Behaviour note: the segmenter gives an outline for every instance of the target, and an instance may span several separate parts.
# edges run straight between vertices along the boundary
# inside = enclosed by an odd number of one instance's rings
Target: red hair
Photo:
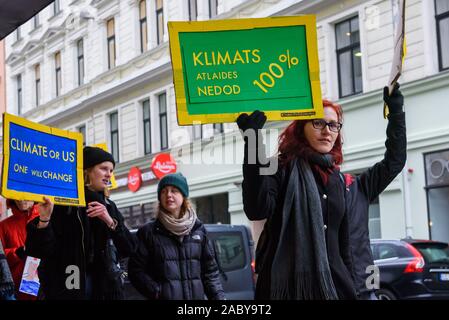
[[[304,130],[305,125],[309,120],[295,120],[283,131],[279,137],[279,158],[281,166],[287,166],[294,160],[299,157],[304,157],[308,152],[312,152],[313,150],[305,137]],[[315,164],[315,168],[320,174],[326,184],[330,173],[343,162],[342,145],[343,143],[341,133],[339,133],[334,145],[329,154],[333,156],[334,162],[334,167],[329,170],[325,170]],[[330,107],[337,113],[338,121],[342,122],[343,118],[343,114],[341,106],[328,100],[323,100],[323,107]]]

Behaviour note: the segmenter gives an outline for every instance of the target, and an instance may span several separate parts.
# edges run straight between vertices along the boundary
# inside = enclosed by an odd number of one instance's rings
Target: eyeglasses
[[[343,124],[339,122],[333,121],[327,122],[323,119],[314,119],[313,121],[312,119],[312,124],[315,129],[323,130],[326,126],[328,126],[330,131],[337,133],[341,130]]]

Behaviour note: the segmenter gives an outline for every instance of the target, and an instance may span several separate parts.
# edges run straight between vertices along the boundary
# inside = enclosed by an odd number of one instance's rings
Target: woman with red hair
[[[405,115],[402,110],[403,97],[397,84],[390,96],[384,87],[384,99],[390,110],[386,145],[387,149],[384,159],[356,178],[342,175],[339,167],[343,161],[341,129],[343,125],[343,113],[340,105],[323,100],[324,117],[320,119],[293,121],[282,133],[279,138],[278,168],[275,174],[265,176],[261,169],[267,161],[259,157],[265,154],[260,131],[256,134],[255,145],[245,138],[245,158],[243,166],[243,197],[244,211],[250,220],[267,219],[258,243],[256,254],[256,271],[258,275],[255,299],[363,299],[372,294],[366,284],[366,267],[374,264],[370,250],[368,228],[368,204],[377,197],[403,168],[406,157]],[[267,118],[261,111],[255,111],[251,115],[241,114],[236,121],[246,138],[248,130],[261,130]],[[249,159],[258,157],[257,161],[249,163]],[[257,152],[255,157],[249,152]]]

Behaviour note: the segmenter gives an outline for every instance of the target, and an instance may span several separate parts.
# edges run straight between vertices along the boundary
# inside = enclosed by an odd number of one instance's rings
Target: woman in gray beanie
[[[55,206],[45,197],[45,203],[39,207],[39,216],[26,225],[28,234],[26,244],[27,254],[42,259],[38,271],[41,287],[41,295],[44,299],[85,300],[115,300],[124,298],[122,278],[123,274],[118,266],[118,260],[129,256],[134,249],[135,243],[133,237],[124,224],[124,219],[113,201],[108,198],[107,188],[115,166],[115,162],[111,154],[99,148],[91,147],[85,147],[83,151],[84,169],[85,195],[87,207],[79,207]]]
[[[157,191],[159,203],[157,219],[140,228],[137,234],[138,240],[138,248],[135,254],[129,259],[129,278],[136,289],[143,295],[149,299],[174,300],[202,300],[206,297],[210,300],[224,300],[225,296],[219,276],[219,272],[212,243],[208,238],[204,225],[198,218],[188,199],[189,190],[186,178],[180,173],[165,175],[159,183]]]

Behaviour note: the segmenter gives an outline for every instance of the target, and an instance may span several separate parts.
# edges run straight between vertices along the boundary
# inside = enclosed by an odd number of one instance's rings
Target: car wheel
[[[380,289],[376,291],[376,297],[380,300],[397,300],[396,295],[395,297],[394,293],[387,289]]]

